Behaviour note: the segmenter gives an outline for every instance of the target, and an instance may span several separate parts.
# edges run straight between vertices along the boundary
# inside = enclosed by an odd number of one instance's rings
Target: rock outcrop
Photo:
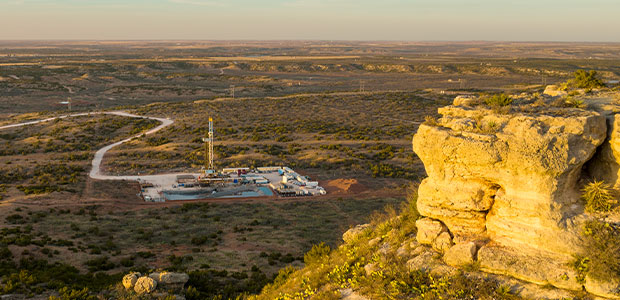
[[[546,95],[553,97],[562,96],[567,96],[568,94],[567,92],[560,89],[559,86],[553,85],[547,85],[543,93]]]
[[[122,278],[122,282],[123,286],[127,289],[133,289],[139,277],[141,277],[141,274],[136,272],[133,272],[126,275]]]
[[[354,227],[348,230],[344,233],[342,237],[344,242],[351,242],[357,236],[363,232],[366,229],[370,227],[370,224],[362,224]]]
[[[457,267],[472,264],[474,263],[476,259],[477,247],[475,243],[470,241],[457,244],[449,248],[445,253],[443,258],[446,264]]]
[[[145,276],[138,278],[136,282],[134,287],[134,291],[139,294],[148,294],[154,291],[157,286],[157,282],[151,278],[146,276]]]
[[[158,284],[162,286],[163,288],[167,290],[182,291],[185,284],[189,279],[188,274],[183,273],[167,272],[163,272],[159,274]]]
[[[124,276],[122,280],[123,286],[127,289],[134,289],[135,292],[139,294],[151,294],[155,289],[167,291],[165,292],[183,293],[184,286],[189,279],[188,274],[171,272],[157,272],[151,273],[147,276],[143,276],[139,273],[133,272]]]
[[[588,171],[593,177],[611,184],[616,188],[620,188],[620,115],[610,114],[609,111],[606,115],[607,117],[608,131],[607,138],[593,159],[588,164]]]
[[[421,125],[413,139],[413,148],[424,164],[428,177],[422,181],[418,191],[417,209],[424,218],[416,222],[418,241],[444,253],[444,261],[454,267],[478,261],[483,271],[510,276],[542,285],[547,284],[570,290],[581,290],[583,286],[575,272],[569,265],[581,248],[580,237],[581,226],[587,218],[580,196],[579,183],[585,171],[620,186],[620,117],[600,111],[553,107],[516,107],[509,113],[501,113],[490,108],[469,106],[471,102],[458,98],[454,105],[438,109],[442,117],[437,121]],[[609,291],[604,283],[597,283],[595,287],[584,286],[592,293],[608,297]]]

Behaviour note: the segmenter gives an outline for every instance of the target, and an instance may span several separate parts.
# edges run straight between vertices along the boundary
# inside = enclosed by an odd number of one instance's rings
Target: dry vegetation
[[[216,131],[216,161],[219,167],[279,165],[286,165],[315,176],[320,180],[329,180],[341,177],[352,177],[370,185],[374,178],[416,179],[422,171],[420,161],[411,153],[410,144],[411,136],[425,114],[433,114],[438,106],[448,103],[448,97],[424,92],[410,93],[382,93],[341,96],[303,96],[278,99],[258,99],[211,101],[177,104],[158,104],[135,110],[139,114],[168,116],[176,120],[175,124],[152,136],[140,138],[111,151],[105,167],[110,173],[135,174],[150,174],[169,170],[184,171],[195,170],[205,163],[201,138],[207,135],[208,116],[214,116]],[[401,180],[392,180],[397,185],[406,182]]]
[[[29,195],[35,195],[59,192],[66,194],[79,194],[83,191],[87,174],[93,154],[97,149],[131,135],[134,135],[155,126],[158,122],[145,119],[135,119],[123,117],[95,115],[53,120],[55,121],[0,131],[0,181],[4,185],[0,192],[0,199],[13,200],[25,198]]]
[[[379,259],[372,256],[376,249],[366,243],[378,235],[395,245],[414,232],[415,211],[410,206],[402,210],[409,219],[394,219],[395,212],[371,220],[377,231],[367,233],[354,244],[340,247],[340,236],[350,225],[367,222],[372,211],[404,201],[405,187],[425,174],[420,161],[411,151],[411,137],[421,122],[436,123],[436,110],[460,93],[542,91],[541,82],[554,83],[564,81],[578,68],[595,68],[603,79],[613,78],[619,74],[617,45],[550,45],[478,43],[445,44],[343,43],[294,42],[289,44],[250,42],[243,44],[207,42],[168,43],[144,42],[114,44],[78,42],[39,48],[36,43],[24,45],[4,41],[0,50],[0,125],[60,115],[66,108],[57,103],[72,96],[74,109],[82,111],[115,107],[150,116],[171,117],[176,123],[152,136],[140,137],[109,152],[103,166],[107,172],[125,174],[195,171],[204,163],[201,138],[206,134],[208,116],[213,116],[216,124],[216,161],[219,167],[240,166],[287,165],[327,186],[329,194],[326,198],[295,200],[220,201],[184,203],[146,204],[134,196],[138,188],[133,183],[92,181],[86,177],[94,150],[157,125],[154,121],[104,116],[72,118],[0,132],[0,294],[17,293],[32,296],[59,294],[61,299],[91,299],[95,293],[106,299],[119,296],[111,287],[128,270],[164,269],[189,271],[187,299],[233,298],[244,293],[257,293],[270,282],[261,298],[272,299],[278,294],[318,292],[329,299],[339,287],[364,284],[367,294],[379,297],[418,297],[423,287],[431,298],[461,297],[510,299],[514,296],[491,281],[470,281],[464,277],[434,279],[427,274],[401,272],[402,263],[393,257],[381,262],[393,272],[366,276],[358,272],[359,262]],[[519,102],[503,96],[491,96],[487,106],[500,110],[517,110]],[[591,240],[592,245],[615,243],[615,230],[605,229],[602,240]],[[595,252],[590,268],[598,269],[605,264]],[[311,270],[317,281],[309,283],[299,274]],[[580,107],[579,103],[562,98],[561,106]],[[236,99],[227,98],[234,84]],[[384,290],[393,294],[375,295]],[[554,106],[545,102],[545,110]]]

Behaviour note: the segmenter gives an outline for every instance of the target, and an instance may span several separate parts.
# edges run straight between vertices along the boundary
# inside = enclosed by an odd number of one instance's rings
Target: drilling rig
[[[208,137],[202,139],[204,143],[205,150],[204,148],[205,161],[204,172],[206,177],[212,177],[216,174],[214,162],[214,149],[213,145],[214,139],[213,118],[209,117],[209,128]]]

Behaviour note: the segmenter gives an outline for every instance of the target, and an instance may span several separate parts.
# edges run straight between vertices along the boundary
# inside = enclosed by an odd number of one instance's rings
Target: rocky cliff
[[[584,180],[602,179],[616,186],[620,186],[620,117],[615,117],[616,107],[607,99],[593,99],[588,109],[566,107],[550,100],[517,99],[510,109],[497,109],[458,97],[453,105],[439,109],[440,119],[425,121],[413,138],[413,149],[423,162],[428,176],[419,186],[417,208],[424,218],[417,222],[419,243],[432,245],[435,249],[444,253],[444,261],[456,266],[463,260],[455,259],[471,252],[482,270],[492,273],[507,275],[534,283],[572,290],[585,289],[594,294],[616,298],[619,286],[582,277],[571,264],[583,250],[581,233],[584,222],[595,217],[584,211],[584,204],[580,197]]]

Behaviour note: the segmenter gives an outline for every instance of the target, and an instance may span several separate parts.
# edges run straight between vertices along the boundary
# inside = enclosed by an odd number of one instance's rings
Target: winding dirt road
[[[20,127],[37,124],[70,117],[84,116],[104,114],[114,115],[135,118],[140,118],[156,120],[162,123],[160,125],[143,133],[106,146],[97,151],[92,161],[92,167],[89,176],[94,179],[105,180],[137,180],[139,178],[155,177],[159,175],[143,176],[114,176],[101,174],[101,163],[106,152],[115,147],[129,141],[134,138],[154,133],[174,123],[174,121],[169,119],[136,115],[121,111],[114,111],[112,112],[101,112],[81,113],[66,115],[28,122],[0,126],[0,130],[4,129]]]

